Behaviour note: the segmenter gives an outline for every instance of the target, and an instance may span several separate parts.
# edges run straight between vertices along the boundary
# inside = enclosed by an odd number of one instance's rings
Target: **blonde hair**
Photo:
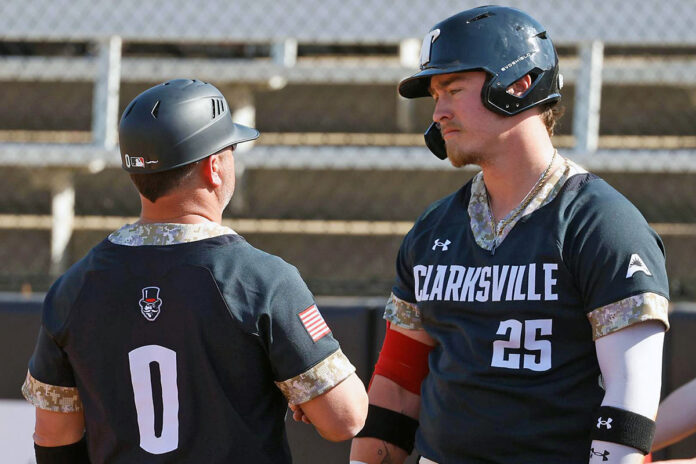
[[[565,107],[558,104],[553,103],[543,106],[541,111],[540,116],[546,127],[547,131],[550,136],[554,135],[554,130],[558,120],[562,117],[565,112]]]

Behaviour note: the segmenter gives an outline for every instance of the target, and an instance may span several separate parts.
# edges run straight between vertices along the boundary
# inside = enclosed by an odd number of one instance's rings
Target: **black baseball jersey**
[[[302,403],[324,392],[354,372],[317,309],[313,297],[294,267],[276,257],[255,249],[237,234],[229,233],[180,243],[175,237],[198,225],[141,225],[140,245],[157,236],[165,245],[128,246],[104,240],[54,284],[45,299],[41,331],[24,388],[25,396],[38,407],[59,411],[84,410],[89,454],[92,463],[285,463],[291,461],[283,424],[288,402]]]
[[[423,456],[440,463],[586,464],[589,449],[592,414],[603,398],[594,339],[649,318],[666,322],[668,289],[662,242],[631,203],[599,178],[566,163],[540,194],[538,205],[531,205],[507,231],[503,241],[493,241],[481,174],[457,192],[435,203],[420,217],[405,238],[397,258],[397,280],[384,318],[405,328],[423,328],[437,343],[429,358],[430,373],[422,384],[420,418],[415,447]]]

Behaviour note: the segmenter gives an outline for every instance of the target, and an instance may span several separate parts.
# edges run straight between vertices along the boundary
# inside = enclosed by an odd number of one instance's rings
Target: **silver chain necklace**
[[[516,212],[506,219],[497,224],[494,218],[490,202],[490,196],[486,188],[486,196],[488,208],[490,228],[493,234],[493,245],[491,251],[491,255],[494,255],[497,247],[498,238],[501,232],[514,220],[523,212],[532,200],[539,192],[546,182],[549,173],[557,154],[557,150],[555,150],[548,165],[532,188],[516,208]]]

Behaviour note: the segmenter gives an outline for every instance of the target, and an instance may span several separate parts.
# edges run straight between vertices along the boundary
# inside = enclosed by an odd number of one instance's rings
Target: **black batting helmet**
[[[557,102],[561,97],[562,78],[559,74],[557,53],[543,26],[527,14],[514,8],[495,6],[482,6],[456,14],[435,25],[424,38],[420,58],[420,71],[400,82],[398,89],[402,97],[411,98],[429,96],[430,77],[435,75],[477,70],[485,71],[488,77],[483,86],[481,96],[483,104],[492,111],[507,116],[512,116],[540,104]],[[440,158],[447,158],[437,124],[433,123],[426,133],[426,145]],[[506,93],[509,87],[528,73],[532,79],[531,88],[520,97]]]
[[[125,109],[119,125],[119,141],[123,168],[130,173],[152,173],[165,171],[200,160],[232,145],[258,138],[259,132],[253,128],[234,123],[225,98],[215,86],[198,80],[176,79],[155,86],[138,95]]]

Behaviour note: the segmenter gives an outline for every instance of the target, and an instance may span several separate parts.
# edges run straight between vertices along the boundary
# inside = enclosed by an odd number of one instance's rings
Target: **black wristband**
[[[655,422],[649,418],[636,413],[621,409],[607,406],[601,406],[598,411],[592,427],[591,439],[598,440],[625,445],[640,450],[644,455],[649,453],[653,442],[655,431]]]
[[[361,431],[355,436],[360,437],[368,437],[380,439],[392,444],[406,451],[410,454],[413,450],[415,438],[415,433],[418,426],[418,421],[406,415],[384,408],[370,404],[368,408],[368,413],[365,425]]]
[[[46,447],[35,444],[34,445],[37,464],[90,464],[88,456],[85,436],[81,440],[75,443],[69,445],[53,447]]]

